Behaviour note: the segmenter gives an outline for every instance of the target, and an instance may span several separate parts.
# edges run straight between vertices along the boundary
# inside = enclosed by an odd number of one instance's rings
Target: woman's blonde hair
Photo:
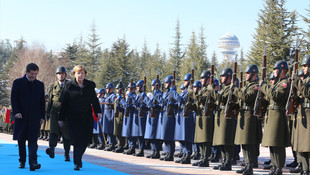
[[[74,67],[72,71],[72,75],[73,75],[77,72],[84,71],[86,76],[87,73],[86,68],[82,65],[78,65]]]

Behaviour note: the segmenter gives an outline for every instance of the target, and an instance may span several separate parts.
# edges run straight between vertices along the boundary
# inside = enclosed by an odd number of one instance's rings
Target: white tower
[[[232,61],[237,51],[235,51],[235,48],[239,48],[240,46],[240,44],[238,38],[234,35],[229,32],[225,34],[219,39],[218,46],[221,50],[220,52],[224,55],[224,59],[227,59],[228,61]]]

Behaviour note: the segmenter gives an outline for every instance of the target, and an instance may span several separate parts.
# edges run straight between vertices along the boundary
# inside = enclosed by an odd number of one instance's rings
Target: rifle
[[[213,103],[213,99],[210,95],[210,93],[207,94],[209,95],[207,95],[205,103],[204,116],[210,116],[211,108],[212,103],[213,105],[212,101]],[[213,85],[214,83],[214,64],[212,61],[211,70],[210,85]]]
[[[256,98],[254,106],[254,111],[253,115],[259,118],[263,118],[265,111],[263,111],[262,104],[263,98],[264,100],[264,95],[261,91],[261,84],[259,84],[259,88]],[[266,66],[267,62],[266,57],[266,52],[267,46],[264,47],[264,52],[262,64],[262,80],[264,83],[266,76]]]
[[[146,92],[146,71],[144,69],[144,81],[143,90],[145,94]]]
[[[191,106],[190,108],[191,104],[189,102],[190,100],[188,95],[187,94],[186,106],[185,104],[184,112],[183,116],[186,117],[188,117],[190,110]],[[190,86],[188,87],[192,87],[192,86],[194,83],[194,61],[192,64],[192,70],[190,82]]]
[[[225,111],[225,118],[231,119],[232,117],[233,104],[235,99],[235,96],[233,96],[234,86],[232,86],[236,83],[236,79],[237,65],[237,53],[235,57],[234,68],[233,76],[232,78],[233,82],[231,84],[229,95],[227,99]]]
[[[286,106],[286,114],[287,116],[291,116],[294,115],[296,110],[297,104],[296,98],[297,94],[297,90],[293,85],[293,83],[291,83],[289,96],[288,99]],[[294,74],[297,74],[298,68],[298,48],[299,42],[298,37],[296,41],[295,54],[295,63],[294,61],[295,66],[293,68],[293,72],[291,76],[290,80],[294,80],[293,79]]]
[[[159,74],[157,69],[156,81],[155,90],[157,91],[159,88]],[[153,119],[155,117],[156,111],[154,110],[156,110],[155,106],[153,106],[151,116]],[[156,106],[157,102],[155,99],[155,93],[154,95],[154,100],[156,102],[154,102]]]
[[[121,76],[119,84],[120,84],[119,88],[120,87],[118,91],[118,95],[121,96],[122,86],[122,78]],[[119,108],[116,107],[115,114],[114,112],[114,116],[116,119],[119,115]],[[118,103],[119,103],[119,102],[118,101]]]
[[[132,91],[133,81],[133,79],[131,77],[130,84],[131,82],[130,87],[130,93]],[[128,108],[126,111],[125,117],[129,117],[129,112],[130,112]],[[130,104],[130,101],[129,102]]]
[[[168,104],[167,115],[168,116],[172,116],[174,104],[170,104],[169,106]],[[174,63],[173,74],[172,87],[174,87],[175,83],[175,65]]]
[[[243,63],[242,61],[240,68],[240,80],[239,84],[240,90],[243,86]]]

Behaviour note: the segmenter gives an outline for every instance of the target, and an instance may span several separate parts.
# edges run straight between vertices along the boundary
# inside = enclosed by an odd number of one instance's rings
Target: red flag
[[[93,120],[96,122],[98,122],[98,118],[95,113],[93,108],[92,106],[92,110]]]
[[[10,114],[11,110],[9,109],[7,109],[6,112],[6,118],[5,123],[10,123]]]

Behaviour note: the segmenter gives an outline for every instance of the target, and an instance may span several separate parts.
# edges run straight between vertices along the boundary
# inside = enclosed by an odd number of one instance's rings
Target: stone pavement
[[[187,165],[179,164],[172,162],[166,162],[155,159],[149,159],[142,157],[137,157],[130,155],[125,155],[121,153],[116,153],[93,149],[88,148],[85,153],[83,157],[83,161],[84,161],[115,170],[123,172],[129,174],[144,174],[142,175],[155,174],[167,175],[174,174],[206,174],[211,175],[220,174],[236,174],[235,171],[241,168],[240,164],[242,160],[242,153],[240,153],[241,160],[239,161],[237,166],[233,166],[233,171],[221,171],[213,170],[212,167],[220,163],[210,163],[210,167],[202,168],[198,167],[194,167],[188,164]],[[261,147],[259,161],[259,168],[254,169],[254,174],[268,174],[269,170],[263,170],[263,162],[269,159],[269,153],[268,148]],[[8,142],[15,143],[12,139],[12,135],[0,133],[0,139]],[[291,148],[287,148],[286,151],[287,156],[286,163],[290,163],[293,160]],[[49,142],[38,140],[39,149],[44,150],[47,148]],[[56,154],[63,155],[63,151],[62,144],[58,144],[56,151]],[[284,174],[290,174],[288,167],[283,169]],[[145,154],[149,154],[151,151],[146,149]],[[16,166],[18,166],[18,160],[16,160]],[[70,155],[72,159],[72,149]],[[176,151],[179,148],[178,145]],[[38,161],[40,162],[40,157]],[[192,159],[192,163],[194,162]],[[71,172],[74,173],[74,171]]]

